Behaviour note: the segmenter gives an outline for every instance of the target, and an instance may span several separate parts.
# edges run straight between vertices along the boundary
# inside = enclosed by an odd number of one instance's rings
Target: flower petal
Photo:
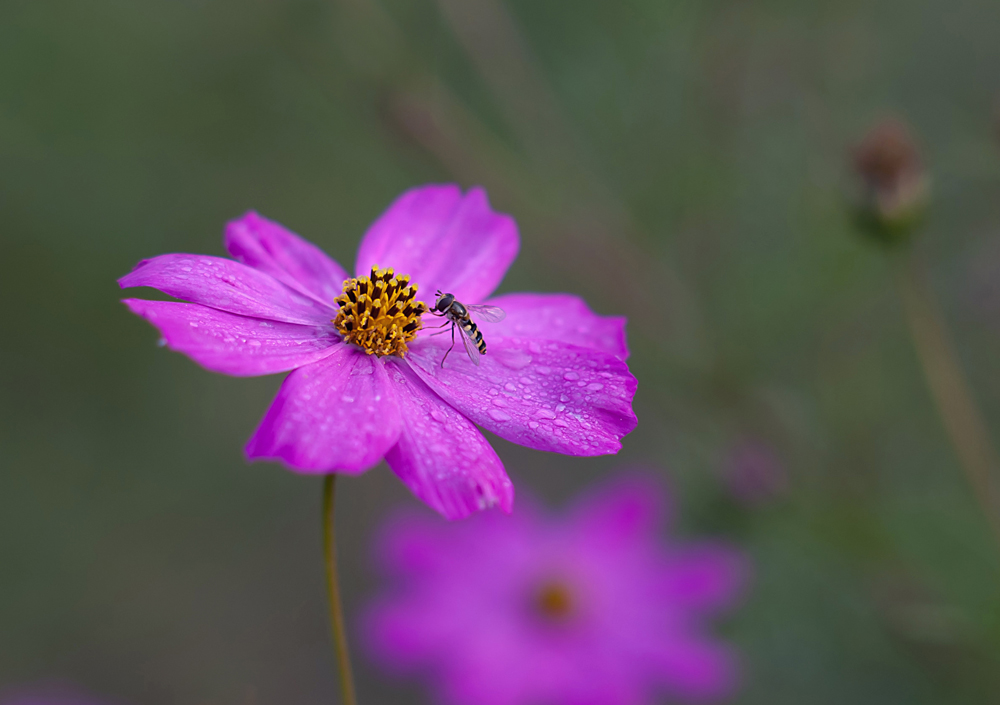
[[[224,240],[227,251],[240,262],[271,275],[283,283],[330,305],[342,291],[343,283],[348,277],[344,269],[319,248],[274,221],[269,220],[252,211],[242,217],[227,224]]]
[[[669,513],[669,503],[666,499],[666,489],[651,474],[634,472],[621,475],[590,489],[576,500],[570,511],[571,520],[576,531],[588,534],[591,545],[595,542],[610,544],[633,544],[654,537]]]
[[[397,441],[400,431],[400,412],[382,361],[347,345],[339,345],[324,359],[293,371],[285,380],[269,410],[246,447],[248,459],[264,458],[280,460],[293,470],[311,473],[332,472],[360,473],[376,465]]]
[[[478,323],[487,337],[514,337],[553,340],[609,353],[623,360],[627,359],[629,353],[626,342],[625,327],[626,321],[624,317],[601,316],[593,312],[582,298],[567,294],[514,293],[493,298],[487,302],[505,310],[506,319],[498,323]]]
[[[132,272],[118,280],[122,288],[145,286],[152,287],[172,296],[235,314],[291,323],[314,325],[327,325],[336,314],[336,310],[292,289],[265,273],[231,260],[204,255],[168,254],[141,261]]]
[[[397,445],[387,453],[386,460],[392,469],[416,496],[448,519],[463,518],[475,512],[499,505],[507,514],[512,510],[514,490],[499,458],[475,426],[428,388],[404,361],[387,360],[386,368],[399,404],[402,426]]]
[[[744,554],[724,544],[705,543],[677,551],[663,568],[657,584],[657,592],[665,602],[676,605],[688,612],[718,612],[731,608],[743,596],[750,573],[750,562]]]
[[[739,664],[735,653],[725,645],[711,641],[706,637],[692,635],[686,638],[675,638],[666,641],[643,656],[652,677],[674,695],[691,700],[715,700],[732,694],[738,685],[739,677]]]
[[[474,422],[507,440],[536,449],[581,456],[617,453],[621,446],[620,439],[637,426],[631,403],[636,389],[636,381],[623,361],[610,354],[553,341],[513,338],[489,339],[489,353],[482,357],[479,367],[473,365],[460,347],[451,353],[444,368],[440,364],[451,341],[438,338],[423,337],[411,344],[407,360],[432,390]]]
[[[473,188],[463,196],[459,187],[452,185],[435,185],[413,189],[401,195],[369,229],[360,246],[356,268],[358,275],[367,274],[374,265],[393,268],[399,273],[409,275],[419,286],[426,300],[438,289],[453,293],[461,302],[481,303],[499,284],[520,248],[517,227],[511,216],[496,213],[491,209],[485,193],[481,188]]]
[[[136,314],[146,319],[160,331],[166,344],[172,349],[185,354],[209,370],[236,376],[253,376],[284,372],[310,363],[329,355],[340,342],[330,329],[240,316],[197,304],[126,299],[124,303]]]

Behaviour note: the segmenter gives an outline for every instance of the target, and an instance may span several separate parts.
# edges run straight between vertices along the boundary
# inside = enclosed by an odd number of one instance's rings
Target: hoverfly
[[[466,351],[473,364],[477,366],[481,363],[479,357],[486,354],[486,344],[482,334],[475,322],[471,320],[470,314],[474,314],[486,322],[492,323],[503,321],[506,315],[501,308],[485,304],[467,305],[460,303],[452,293],[443,293],[438,289],[436,302],[430,313],[436,316],[443,317],[447,320],[441,327],[451,324],[452,343],[441,362],[442,368],[448,355],[455,346],[455,327],[461,330],[461,337]]]

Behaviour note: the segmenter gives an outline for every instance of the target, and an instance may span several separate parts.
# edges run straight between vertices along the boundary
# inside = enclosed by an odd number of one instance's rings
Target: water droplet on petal
[[[532,359],[530,355],[517,350],[503,350],[494,356],[500,364],[512,369],[521,369],[530,364]]]
[[[492,409],[487,413],[491,418],[498,422],[504,422],[510,420],[512,417],[508,414],[498,409]]]
[[[592,392],[600,391],[604,386],[603,384],[594,382],[596,383],[591,383],[587,385],[586,389]]]
[[[569,371],[564,374],[563,377],[566,380],[570,381],[574,381],[579,379],[579,374],[573,371]]]

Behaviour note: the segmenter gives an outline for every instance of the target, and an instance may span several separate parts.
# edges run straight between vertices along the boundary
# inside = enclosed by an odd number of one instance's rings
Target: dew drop
[[[508,414],[498,409],[492,409],[487,413],[491,418],[498,422],[504,422],[510,420],[512,417]]]
[[[574,381],[579,379],[579,374],[574,371],[570,371],[563,374],[563,378],[568,381]]]
[[[516,391],[517,387],[513,383],[509,382],[504,385],[504,388],[508,391],[512,392]],[[522,380],[523,382],[523,377]]]
[[[507,407],[508,405],[507,401],[502,397],[497,397],[493,399],[493,405],[500,407]]]
[[[495,356],[499,363],[511,369],[522,369],[530,364],[532,360],[531,356],[523,352],[516,350],[506,350]]]
[[[434,420],[440,423],[446,423],[447,417],[443,412],[436,408],[431,410],[430,415]]]
[[[538,422],[534,421],[530,421],[528,424],[529,428],[533,430],[538,428],[540,424]]]
[[[198,328],[198,324],[197,323],[192,321],[188,324],[193,328]]]
[[[595,392],[602,390],[604,388],[604,384],[593,382],[595,383],[588,384],[586,388],[588,391]]]
[[[549,409],[542,408],[537,410],[534,414],[534,417],[544,419],[555,419],[558,415],[556,413]]]

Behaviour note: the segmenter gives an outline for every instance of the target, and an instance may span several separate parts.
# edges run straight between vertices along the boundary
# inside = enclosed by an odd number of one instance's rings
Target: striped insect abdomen
[[[481,355],[486,355],[486,344],[482,334],[474,321],[468,320],[464,320],[461,324],[463,328],[475,344]]]

